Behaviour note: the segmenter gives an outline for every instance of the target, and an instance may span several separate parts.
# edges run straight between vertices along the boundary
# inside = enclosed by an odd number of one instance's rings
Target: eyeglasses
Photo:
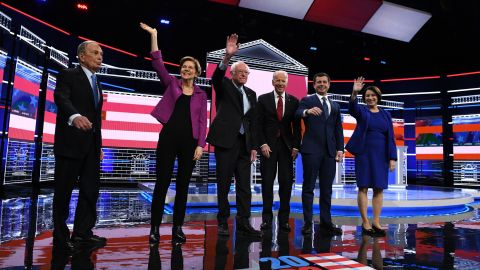
[[[234,72],[238,74],[249,75],[250,72],[249,71],[237,70]]]

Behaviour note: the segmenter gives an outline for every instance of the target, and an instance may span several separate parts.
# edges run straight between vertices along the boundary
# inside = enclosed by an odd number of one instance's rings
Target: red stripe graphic
[[[117,103],[105,102],[102,108],[103,111],[125,112],[131,113],[135,113],[150,114],[154,107],[155,106],[147,105],[128,104],[124,103]]]
[[[40,86],[36,83],[34,83],[23,78],[17,75],[16,74],[14,81],[14,88],[35,96],[38,96]]]
[[[114,130],[131,131],[150,132],[154,132],[159,133],[162,127],[161,124],[139,123],[135,122],[131,122],[113,121],[105,120],[103,121],[102,122],[102,129],[107,130]],[[137,139],[141,140],[141,137]]]
[[[34,139],[34,132],[15,128],[11,127],[9,130],[9,138],[13,138],[23,140],[33,141]]]
[[[134,140],[121,140],[107,139],[103,139],[102,142],[102,146],[104,147],[108,147],[129,148],[141,148],[152,149],[156,149],[157,143],[158,142],[149,142]]]

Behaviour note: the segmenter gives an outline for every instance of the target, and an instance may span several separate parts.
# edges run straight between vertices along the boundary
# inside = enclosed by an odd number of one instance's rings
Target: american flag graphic
[[[38,104],[38,98],[42,71],[19,59],[17,59],[14,82],[13,86],[12,101],[8,137],[11,139],[16,139],[28,141],[33,141],[34,139],[36,124],[36,119]]]
[[[102,135],[104,147],[127,148],[132,148],[155,149],[158,141],[158,136],[162,126],[150,113],[161,98],[161,96],[128,93],[124,93],[109,91],[103,91],[103,95],[104,101],[102,109]],[[210,102],[207,103],[207,115],[210,115]]]
[[[318,254],[302,254],[298,256],[325,269],[346,270],[350,270],[354,269],[359,270],[364,270],[375,269],[370,267],[369,267],[347,258],[334,253],[322,253]]]

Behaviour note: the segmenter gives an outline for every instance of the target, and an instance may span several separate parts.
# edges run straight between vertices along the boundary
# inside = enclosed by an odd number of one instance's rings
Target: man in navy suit
[[[272,220],[273,216],[272,209],[274,195],[273,190],[274,181],[277,174],[277,165],[278,167],[278,175],[280,206],[278,213],[279,229],[288,233],[291,229],[288,222],[290,210],[290,202],[293,180],[293,162],[298,154],[300,142],[300,120],[295,118],[295,113],[298,107],[299,103],[297,98],[286,93],[288,81],[288,73],[282,70],[278,70],[273,73],[272,84],[274,87],[274,91],[259,96],[257,105],[258,127],[258,135],[261,152],[262,195],[263,203],[262,223],[261,230],[270,230],[272,225]]]
[[[327,95],[330,85],[330,77],[325,73],[316,73],[313,78],[313,85],[316,92],[315,94],[304,97],[301,101],[296,113],[296,118],[303,118],[305,126],[305,131],[300,150],[302,155],[303,171],[302,201],[304,217],[304,226],[302,229],[302,234],[311,234],[313,221],[313,209],[314,190],[317,177],[319,177],[320,197],[320,228],[328,233],[341,236],[342,230],[334,226],[331,220],[331,202],[332,186],[336,171],[336,162],[341,162],[344,152],[344,138],[340,110],[340,106],[336,103],[328,99]]]
[[[55,103],[58,109],[56,121],[54,151],[56,164],[54,177],[53,220],[54,225],[53,236],[53,242],[56,247],[65,248],[71,251],[76,246],[73,244],[93,244],[101,246],[106,245],[106,238],[94,235],[92,230],[95,225],[97,217],[96,203],[99,195],[100,179],[100,160],[104,157],[101,148],[101,126],[102,120],[101,116],[103,99],[100,85],[95,74],[100,68],[103,60],[103,51],[97,42],[91,41],[85,41],[78,46],[77,53],[80,65],[75,68],[62,70],[58,76],[54,97]],[[78,201],[75,213],[73,232],[71,236],[66,224],[69,214],[69,208],[72,191],[77,181],[79,189]]]

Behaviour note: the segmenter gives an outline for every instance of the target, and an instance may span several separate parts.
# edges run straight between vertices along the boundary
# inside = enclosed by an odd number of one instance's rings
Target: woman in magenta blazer
[[[172,233],[172,242],[177,243],[186,243],[186,237],[182,230],[184,220],[189,184],[195,162],[201,158],[205,143],[207,119],[207,94],[194,83],[195,79],[201,72],[201,68],[197,59],[187,56],[180,60],[180,80],[169,74],[164,65],[157,41],[157,30],[141,22],[140,27],[151,35],[151,53],[153,66],[165,90],[163,97],[151,113],[163,126],[159,136],[156,153],[156,171],[157,177],[153,195],[151,211],[151,229],[149,237],[149,243],[159,243],[159,228],[163,215],[166,195],[171,179],[175,158],[178,157],[178,172],[176,180],[176,189]]]

